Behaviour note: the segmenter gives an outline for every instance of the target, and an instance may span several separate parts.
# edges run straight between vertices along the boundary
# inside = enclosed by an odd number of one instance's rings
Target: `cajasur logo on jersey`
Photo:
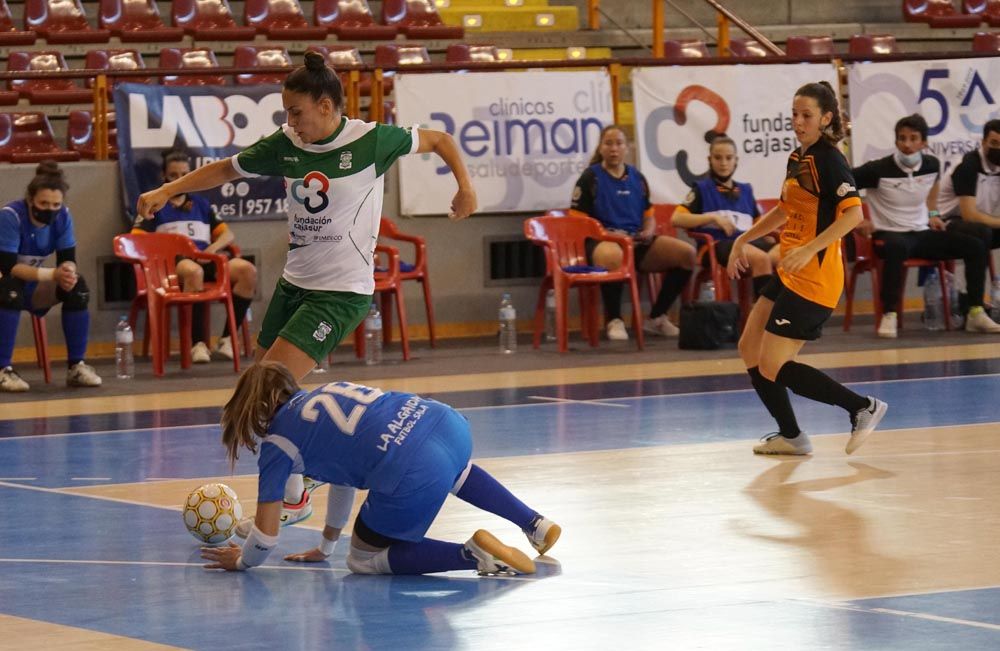
[[[328,208],[330,204],[329,192],[330,188],[330,180],[320,171],[311,171],[302,179],[293,182],[289,193],[292,199],[303,206],[309,214],[316,214],[322,212]]]

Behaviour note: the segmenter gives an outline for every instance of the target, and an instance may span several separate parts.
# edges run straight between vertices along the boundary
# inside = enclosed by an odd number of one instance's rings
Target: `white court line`
[[[72,477],[69,481],[111,481],[112,477]]]
[[[613,403],[603,402],[599,400],[581,400],[544,396],[537,396],[533,395],[527,397],[530,399],[547,402],[550,402],[564,404],[583,404],[601,406],[620,408],[629,408],[628,405]]]
[[[128,428],[112,430],[104,430],[60,433],[52,434],[39,434],[18,436],[0,437],[0,444],[8,440],[34,439],[39,440],[61,437],[79,436],[92,434],[97,435],[108,434],[145,432],[161,430],[178,430],[195,428],[218,427],[220,423],[216,422],[215,423],[180,425],[139,428]]]
[[[38,477],[0,477],[0,481],[36,481]]]
[[[118,565],[164,567],[193,567],[200,568],[210,561],[203,563],[156,561],[91,560],[57,559],[34,559],[0,558],[0,563],[23,564],[71,564],[94,565]],[[321,572],[346,574],[351,573],[347,569],[328,567],[321,567],[302,565],[283,565],[279,566],[264,565],[253,568],[257,570],[275,570]]]
[[[137,505],[173,511],[181,511],[180,507],[157,504],[139,501],[122,499],[109,496],[85,493],[78,493],[59,489],[21,484],[14,483],[10,483],[0,480],[0,487],[16,488],[72,497],[83,497],[113,502],[130,505]]]
[[[891,615],[966,626],[980,628],[989,630],[1000,631],[1000,625],[985,622],[941,616],[925,613],[884,608],[869,608],[853,604],[837,604],[815,600],[804,600],[817,605],[837,609],[865,613]]]

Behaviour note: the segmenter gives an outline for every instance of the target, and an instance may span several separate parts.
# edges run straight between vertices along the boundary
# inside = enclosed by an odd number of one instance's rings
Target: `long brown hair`
[[[598,145],[587,166],[603,162],[603,157],[600,152],[601,144],[605,135],[612,130],[619,130],[624,136],[625,132],[623,128],[615,124],[609,124],[602,129],[600,133]]]
[[[832,113],[832,119],[830,123],[822,132],[822,136],[834,145],[844,138],[846,134],[843,123],[843,119],[836,94],[831,84],[826,81],[818,82],[805,84],[796,91],[795,96],[809,97],[816,101],[822,113]]]
[[[300,389],[297,380],[281,362],[263,361],[248,368],[239,378],[232,398],[225,404],[221,421],[223,443],[227,450],[227,457],[233,467],[238,457],[239,449],[245,446],[252,454],[257,452],[257,439],[265,436],[270,422],[278,408]]]

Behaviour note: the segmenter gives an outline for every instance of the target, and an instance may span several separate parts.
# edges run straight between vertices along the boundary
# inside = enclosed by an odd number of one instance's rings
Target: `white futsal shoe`
[[[537,520],[533,522],[531,530],[523,530],[533,548],[540,554],[545,554],[557,541],[561,534],[561,528],[558,524],[543,516],[538,516]]]
[[[536,570],[535,563],[526,554],[515,548],[504,544],[488,531],[480,529],[465,544],[465,548],[477,560],[477,570],[480,575],[491,575],[515,573],[520,574],[533,574]]]
[[[98,387],[102,385],[102,378],[98,375],[93,367],[81,361],[67,369],[66,384],[69,387]]]
[[[678,337],[680,333],[679,328],[671,322],[666,314],[653,318],[648,318],[643,321],[643,330],[654,335],[664,337]]]
[[[29,384],[24,380],[19,375],[10,365],[0,370],[0,392],[27,392],[30,388]]]
[[[326,483],[303,476],[304,489],[300,501],[294,504],[283,501],[279,523],[280,527],[289,526],[308,519],[313,513],[313,507],[311,503],[311,494],[318,488]],[[254,516],[249,516],[241,520],[234,532],[236,536],[246,539],[254,527]]]
[[[972,332],[996,334],[1000,332],[1000,324],[993,321],[987,313],[982,309],[978,309],[974,314],[970,311],[966,321],[965,328],[966,332]]]
[[[852,429],[851,436],[845,448],[846,454],[851,454],[858,449],[875,429],[886,413],[888,405],[884,402],[868,395],[869,405],[851,416]]]
[[[211,360],[211,354],[207,345],[203,342],[199,341],[191,348],[191,361],[195,364],[208,364]]]
[[[805,432],[800,432],[798,436],[794,438],[787,438],[776,432],[763,437],[758,445],[754,446],[753,451],[756,454],[769,455],[806,455],[811,453],[813,449],[808,436]]]
[[[228,360],[233,360],[234,354],[232,342],[232,338],[229,336],[223,336],[218,339],[216,349],[216,353]]]
[[[608,340],[615,341],[627,341],[629,337],[624,321],[619,317],[608,322],[606,328],[606,332]]]
[[[887,312],[883,314],[877,330],[877,336],[884,338],[897,338],[898,336],[897,314],[894,312]]]

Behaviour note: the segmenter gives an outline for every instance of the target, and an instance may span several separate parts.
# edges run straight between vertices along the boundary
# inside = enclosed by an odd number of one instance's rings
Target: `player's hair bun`
[[[312,72],[322,71],[326,66],[326,62],[324,58],[319,52],[309,51],[304,54],[304,64],[307,69]]]

